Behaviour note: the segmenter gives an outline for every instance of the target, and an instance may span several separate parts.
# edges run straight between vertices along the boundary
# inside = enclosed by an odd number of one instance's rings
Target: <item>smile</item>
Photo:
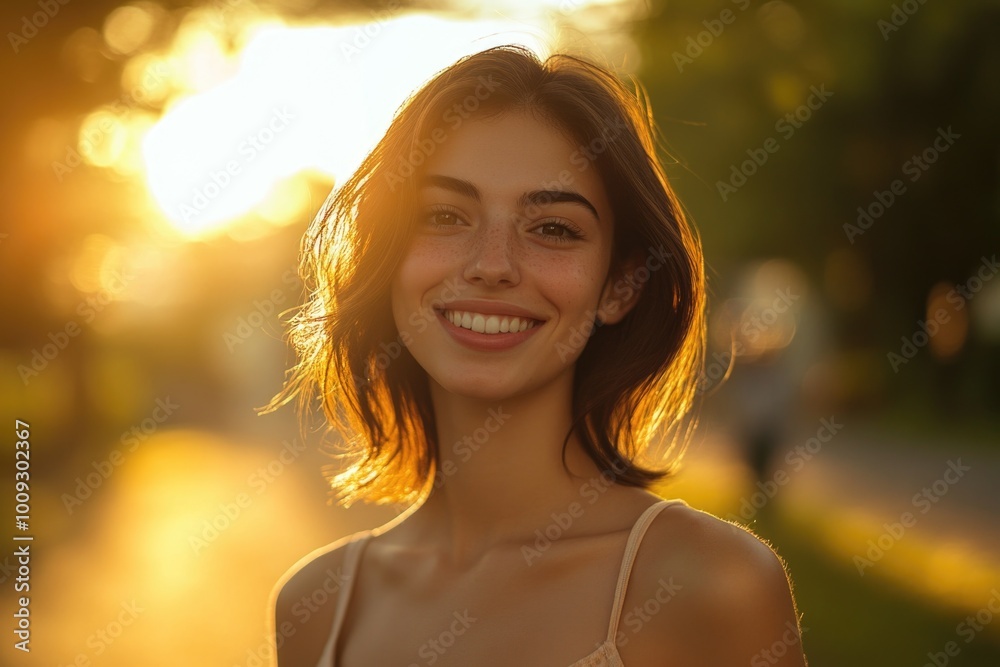
[[[534,327],[538,322],[528,318],[503,315],[489,315],[467,311],[445,310],[441,314],[449,321],[456,326],[479,333],[491,334],[512,333],[522,332]]]

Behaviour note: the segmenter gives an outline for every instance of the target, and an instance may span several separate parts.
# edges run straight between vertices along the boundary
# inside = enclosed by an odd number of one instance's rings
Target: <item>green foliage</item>
[[[638,78],[647,86],[666,144],[677,162],[669,173],[703,235],[709,263],[715,267],[733,266],[757,257],[785,256],[804,267],[832,312],[832,335],[838,348],[870,348],[881,363],[924,318],[929,290],[938,282],[962,283],[975,273],[983,258],[1000,251],[998,213],[1000,77],[1000,8],[995,3],[841,2],[796,3],[726,0],[708,4],[687,0],[657,3],[653,18],[635,28],[643,59]],[[1000,373],[1000,341],[986,339],[973,328],[960,355],[948,362],[948,372],[915,373],[915,367],[941,365],[925,350],[896,373],[885,363],[886,396],[921,378],[929,392],[934,378],[962,409],[999,412],[995,379]],[[825,272],[832,252],[846,250],[870,271],[873,287],[869,300],[853,311],[840,310],[827,298],[830,287]],[[948,148],[927,153],[935,162],[925,165],[922,155],[948,127],[954,138]],[[814,91],[823,87],[832,94],[818,108],[801,111]],[[888,203],[865,229],[858,228],[859,207],[878,213],[880,200]],[[805,122],[781,125],[796,109]],[[746,183],[736,186],[743,165]]]

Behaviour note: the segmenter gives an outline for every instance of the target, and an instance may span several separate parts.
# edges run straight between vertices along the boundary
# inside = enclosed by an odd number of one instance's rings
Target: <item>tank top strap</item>
[[[632,529],[627,542],[617,583],[608,632],[607,641],[614,643],[630,576],[637,552],[644,534],[658,513],[667,507],[678,504],[686,504],[681,499],[663,500],[650,506],[640,515]]]
[[[342,625],[346,616],[349,601],[353,589],[359,562],[365,545],[372,535],[372,530],[364,530],[348,542],[345,548],[344,558],[340,580],[342,584],[338,592],[336,608],[331,630],[321,656],[316,667],[333,667],[336,647]]]

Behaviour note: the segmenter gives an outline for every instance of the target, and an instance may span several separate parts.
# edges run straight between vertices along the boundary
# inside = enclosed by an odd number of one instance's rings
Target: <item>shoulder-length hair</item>
[[[437,75],[402,106],[388,130],[351,178],[332,191],[303,238],[300,270],[310,296],[287,323],[297,359],[282,390],[264,410],[272,410],[296,397],[307,412],[318,399],[329,428],[342,434],[349,465],[327,471],[340,502],[413,503],[430,488],[440,464],[435,422],[426,375],[402,343],[391,313],[389,286],[409,244],[417,172],[431,155],[467,118],[527,110],[554,124],[579,143],[580,168],[596,168],[608,192],[615,222],[611,276],[623,270],[627,258],[638,258],[614,289],[642,289],[637,303],[622,321],[612,326],[596,322],[575,365],[571,427],[563,442],[563,466],[568,442],[574,431],[595,463],[622,485],[646,488],[674,472],[696,420],[689,418],[703,362],[705,343],[705,280],[700,241],[688,222],[658,160],[652,115],[640,84],[634,93],[614,75],[599,66],[569,55],[554,55],[543,62],[524,47],[504,46],[467,56]],[[655,445],[660,455],[649,459],[664,468],[646,467],[640,460]]]

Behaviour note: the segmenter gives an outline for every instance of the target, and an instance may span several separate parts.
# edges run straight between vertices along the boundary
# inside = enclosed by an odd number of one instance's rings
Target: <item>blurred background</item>
[[[282,573],[309,550],[391,519],[402,507],[331,507],[320,467],[329,462],[317,434],[302,437],[290,407],[260,418],[254,413],[279,389],[290,357],[278,316],[303,297],[295,269],[299,238],[329,189],[351,173],[410,91],[462,55],[507,42],[583,54],[644,82],[662,132],[669,176],[703,237],[711,286],[710,350],[701,387],[702,419],[683,474],[656,491],[753,528],[787,560],[802,615],[810,665],[1000,665],[1000,448],[1000,149],[1000,41],[1000,5],[986,0],[958,3],[568,0],[427,3],[218,0],[202,2],[14,0],[1,8],[3,75],[0,258],[3,289],[0,392],[8,425],[18,418],[31,424],[31,655],[13,650],[14,546],[2,548],[3,665],[261,665],[272,655],[265,626],[269,591]],[[14,536],[14,428],[5,436],[2,510]]]

